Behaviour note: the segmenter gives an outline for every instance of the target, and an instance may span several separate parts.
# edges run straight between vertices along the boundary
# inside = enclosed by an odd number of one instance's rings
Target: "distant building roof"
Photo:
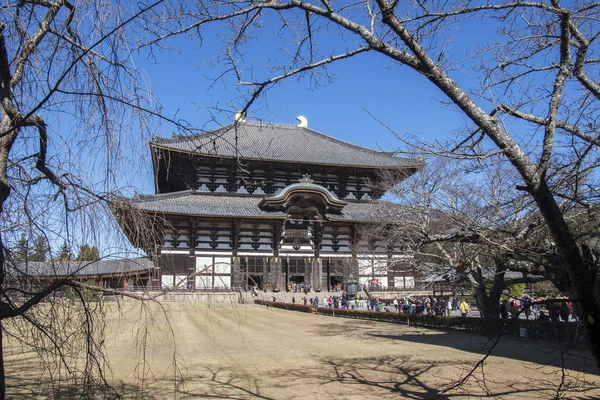
[[[146,258],[136,258],[134,259],[100,260],[96,261],[42,262],[19,262],[11,268],[10,273],[24,275],[43,277],[89,276],[100,275],[119,275],[140,272],[145,272],[153,267],[152,261]]]
[[[139,195],[132,199],[127,199],[128,204],[140,210],[168,214],[212,217],[237,218],[286,219],[285,212],[263,210],[259,206],[264,197],[260,196],[235,196],[186,191],[173,193],[153,195]],[[400,208],[395,204],[383,201],[375,201],[371,202],[349,202],[340,213],[329,213],[325,215],[330,221],[351,222],[374,222],[384,220],[390,215],[390,210]]]
[[[289,124],[246,121],[238,124],[234,124],[196,135],[175,135],[170,139],[154,137],[150,146],[176,151],[207,156],[249,159],[323,165],[348,166],[371,168],[421,168],[425,164],[419,159],[398,157],[393,153],[378,151],[349,143],[305,127]]]

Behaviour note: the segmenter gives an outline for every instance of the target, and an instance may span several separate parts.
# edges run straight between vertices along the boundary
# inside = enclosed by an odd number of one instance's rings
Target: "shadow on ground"
[[[153,400],[164,399],[165,397],[154,393],[144,392],[140,387],[122,382],[108,386],[97,378],[84,383],[81,377],[81,372],[75,368],[70,368],[70,373],[63,365],[59,374],[53,367],[52,369],[33,364],[39,362],[31,352],[29,358],[13,356],[23,356],[23,353],[15,353],[5,350],[6,392],[6,399],[38,400],[51,398],[56,399],[120,399],[124,393],[132,394],[134,398]]]
[[[410,357],[379,357],[375,358],[320,359],[317,368],[264,372],[259,375],[237,372],[221,368],[205,368],[196,375],[180,383],[174,392],[172,384],[169,390],[166,382],[158,392],[151,391],[156,398],[216,398],[239,399],[306,399],[310,398],[333,399],[434,399],[474,398],[513,396],[520,399],[557,398],[568,393],[565,398],[595,398],[598,393],[596,387],[578,385],[570,382],[560,393],[554,376],[545,380],[512,383],[492,381],[476,374],[471,382],[464,387],[445,393],[444,388],[456,382],[455,378],[439,376],[440,370],[455,363],[425,362],[417,361]]]
[[[305,399],[309,398],[378,399],[394,398],[409,399],[440,399],[496,397],[513,395],[519,398],[550,398],[555,396],[557,385],[550,377],[547,381],[538,380],[527,384],[487,381],[476,376],[472,383],[463,388],[442,394],[443,389],[457,380],[439,374],[455,363],[449,362],[424,362],[407,356],[403,357],[352,358],[338,359],[317,359],[317,367],[287,371],[271,370],[258,373],[254,371],[235,371],[218,367],[201,367],[182,380],[157,379],[147,380],[145,389],[120,382],[115,383],[112,389],[99,390],[92,398],[163,399],[181,398],[256,399]],[[53,390],[49,391],[45,383],[28,376],[27,364],[8,366],[11,372],[7,379],[9,386],[9,399],[35,399],[51,397],[63,399],[90,398],[82,393],[81,385],[53,382]],[[593,398],[592,387],[569,387],[573,390],[567,398]]]
[[[320,335],[328,336],[357,337],[365,337],[374,340],[381,340],[400,345],[408,345],[417,343],[435,346],[439,346],[441,351],[445,348],[451,348],[462,351],[484,355],[492,345],[495,338],[490,339],[480,334],[462,331],[454,331],[432,330],[427,328],[398,325],[397,334],[390,334],[388,323],[385,330],[377,329],[377,325],[367,321],[357,321],[352,330],[340,331],[338,323],[320,323],[317,328]],[[521,339],[508,335],[502,337],[492,352],[492,356],[505,358],[544,365],[552,365],[561,368],[564,361],[565,368],[583,373],[599,375],[600,372],[588,349],[583,345],[560,352],[560,344],[556,341],[547,340]]]

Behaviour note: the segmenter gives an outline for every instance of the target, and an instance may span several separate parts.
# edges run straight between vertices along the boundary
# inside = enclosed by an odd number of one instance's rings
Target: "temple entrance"
[[[331,290],[335,290],[335,287],[339,284],[341,288],[343,284],[343,276],[332,276],[330,277],[329,288]]]
[[[306,283],[305,272],[305,263],[304,258],[291,258],[287,259],[283,259],[282,266],[285,272],[286,279],[287,285],[291,291],[300,291],[304,289],[305,285],[302,283]]]
[[[247,288],[250,290],[254,289],[263,290],[263,279],[262,275],[248,275],[247,284]]]
[[[291,275],[293,276],[289,276],[288,285],[289,288],[291,292],[298,293],[308,292],[310,288],[306,283],[304,275]]]

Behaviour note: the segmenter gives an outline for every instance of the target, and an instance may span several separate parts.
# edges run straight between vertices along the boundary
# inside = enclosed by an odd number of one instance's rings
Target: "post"
[[[150,290],[161,290],[161,279],[160,260],[161,256],[159,247],[155,246],[153,250],[152,258],[153,264],[153,268],[151,273],[150,282]]]
[[[281,266],[282,266],[281,257],[272,257],[270,264],[272,282],[272,287],[274,291],[280,291],[284,285],[284,278]]]
[[[327,277],[326,286],[326,290],[329,291],[331,283],[331,259],[329,258],[326,259],[327,271]]]
[[[304,259],[303,257],[304,263],[304,281],[309,284],[311,285],[311,289],[313,288],[312,275],[313,277],[312,265],[313,265],[312,261],[314,258],[305,257]]]
[[[322,259],[319,257],[315,257],[312,261],[312,287],[314,291],[321,291],[322,289]]]
[[[232,256],[232,289],[236,287],[242,289],[240,290],[245,290],[246,285],[244,281],[247,281],[247,277],[245,280],[243,279],[244,275],[241,270],[241,261],[239,256]]]
[[[240,240],[240,229],[241,221],[235,220],[237,221],[233,221],[232,228],[231,244],[232,250],[232,288],[238,287],[246,291],[247,278],[241,269],[241,260],[238,254],[238,249],[240,245],[239,238]]]
[[[196,271],[196,258],[195,254],[196,240],[196,225],[195,221],[190,221],[189,251],[188,264],[188,277],[190,277],[186,283],[188,290],[195,290],[195,282],[196,280],[194,275]]]

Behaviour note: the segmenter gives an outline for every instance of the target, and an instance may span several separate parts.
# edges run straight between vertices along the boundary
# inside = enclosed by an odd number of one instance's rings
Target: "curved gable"
[[[287,186],[276,195],[270,196],[263,199],[259,205],[262,208],[286,208],[300,198],[306,201],[317,202],[321,203],[327,209],[335,212],[340,211],[348,204],[337,197],[324,187],[313,183],[309,175],[304,175],[300,182]]]

